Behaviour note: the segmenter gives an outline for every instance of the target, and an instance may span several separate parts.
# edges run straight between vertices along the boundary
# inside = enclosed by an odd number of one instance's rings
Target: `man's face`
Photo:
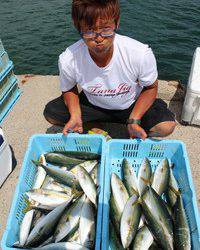
[[[96,34],[95,37],[91,38],[85,38],[84,35],[82,35],[85,42],[88,47],[89,51],[93,54],[94,54],[98,56],[106,54],[112,47],[113,46],[114,36],[114,31],[113,34],[110,36],[106,37],[99,34]],[[94,32],[101,33],[102,31],[113,30],[113,32],[116,27],[114,20],[103,20],[99,18],[93,27],[90,27],[86,25],[81,25],[81,33],[90,32]]]

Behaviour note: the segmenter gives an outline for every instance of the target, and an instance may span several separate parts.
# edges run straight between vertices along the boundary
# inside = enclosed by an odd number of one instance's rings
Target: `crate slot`
[[[90,152],[91,152],[91,147],[89,146],[77,146],[77,151]]]

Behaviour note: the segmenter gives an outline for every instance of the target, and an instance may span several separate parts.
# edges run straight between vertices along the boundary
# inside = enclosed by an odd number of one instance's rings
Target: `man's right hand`
[[[138,138],[143,139],[143,140],[147,138],[147,135],[145,131],[142,127],[137,124],[128,124],[127,128],[130,136],[130,138],[135,139],[133,138]]]
[[[70,118],[70,119],[66,124],[63,129],[63,131],[62,131],[64,135],[67,135],[68,134],[68,130],[72,130],[73,132],[82,133],[83,133],[82,119],[78,117],[74,117],[76,118]]]

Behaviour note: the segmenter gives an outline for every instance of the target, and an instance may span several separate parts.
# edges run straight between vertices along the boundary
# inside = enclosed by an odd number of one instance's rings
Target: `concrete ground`
[[[3,124],[3,129],[8,142],[12,147],[17,164],[14,170],[7,179],[0,189],[0,240],[6,227],[7,219],[13,196],[18,179],[24,155],[26,151],[29,138],[34,134],[39,133],[52,133],[60,131],[55,127],[50,125],[44,118],[42,114],[45,104],[50,100],[60,95],[59,89],[58,76],[44,76],[25,75],[21,76],[18,76],[19,80],[19,85],[22,91],[22,95],[17,103],[6,119]],[[199,144],[200,140],[200,128],[193,126],[183,126],[179,123],[174,133],[165,139],[175,139],[182,140],[186,145],[188,155],[192,172],[193,179],[196,190],[198,205],[200,205],[200,148]],[[169,105],[169,107],[176,115],[178,121],[180,121],[181,110],[184,97],[184,90],[177,86],[177,82],[173,82],[159,81],[159,97],[163,98]],[[111,128],[113,133],[113,126],[106,125],[105,128],[108,132]],[[116,130],[114,137],[118,134],[120,130]]]

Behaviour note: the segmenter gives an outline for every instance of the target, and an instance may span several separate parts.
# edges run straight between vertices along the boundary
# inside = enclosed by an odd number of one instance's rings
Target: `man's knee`
[[[152,133],[153,135],[153,133],[160,137],[164,137],[170,135],[174,130],[177,124],[175,121],[165,121],[167,122],[162,122],[156,125],[151,129],[150,130],[150,134]]]
[[[64,126],[65,124],[57,120],[51,118],[47,116],[44,116],[47,121],[53,125]]]
[[[64,125],[66,124],[62,122],[55,118],[50,117],[50,115],[48,115],[52,113],[50,107],[49,102],[45,107],[44,112],[43,110],[43,114],[46,120],[53,125],[65,126]]]

